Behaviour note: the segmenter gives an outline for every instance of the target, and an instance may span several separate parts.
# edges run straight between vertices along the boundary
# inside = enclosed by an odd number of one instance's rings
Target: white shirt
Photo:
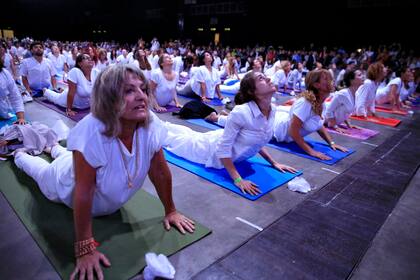
[[[301,84],[302,78],[302,72],[298,72],[300,71],[297,69],[295,69],[291,71],[288,77],[287,84],[288,82],[288,87],[291,88],[296,89],[300,89],[299,86]]]
[[[278,142],[291,142],[295,140],[289,135],[289,128],[293,117],[295,116],[299,118],[302,122],[302,127],[299,134],[303,137],[321,129],[323,125],[323,119],[312,110],[311,103],[303,97],[297,99],[291,107],[289,112],[279,111],[276,112],[274,124],[274,136]]]
[[[102,63],[99,59],[95,66],[96,69],[100,72],[106,68],[109,64],[109,62],[110,61],[106,60]]]
[[[173,70],[178,74],[183,70],[183,66],[184,64],[181,56],[177,56],[173,58]]]
[[[217,70],[213,68],[211,72],[209,71],[205,65],[203,65],[198,68],[197,72],[193,75],[192,89],[197,95],[201,96],[201,83],[205,83],[206,87],[206,92],[204,95],[208,98],[212,99],[214,98],[216,93],[216,89],[215,89],[217,85],[221,84],[221,80]]]
[[[73,58],[71,54],[68,57],[67,55],[66,61],[67,65],[69,69],[69,70],[73,68],[75,66],[76,62]]]
[[[255,102],[251,102],[235,106],[228,117],[225,128],[211,131],[205,133],[197,132],[185,126],[166,123],[168,130],[168,136],[166,141],[167,149],[179,156],[191,161],[202,164],[206,166],[220,169],[224,167],[219,158],[231,158],[233,162],[239,162],[247,159],[253,156],[259,152],[263,146],[267,144],[272,138],[273,134],[273,126],[275,111],[273,106],[268,119],[263,115]]]
[[[335,93],[334,94],[331,102],[326,103],[326,108],[324,116],[326,119],[330,119],[334,118],[337,124],[340,124],[347,120],[354,111],[355,107],[355,98],[348,87]]]
[[[14,63],[13,60],[12,56],[8,53],[5,53],[3,59],[3,63],[5,68],[12,74],[13,74],[12,67],[12,63]]]
[[[126,162],[128,171],[132,177],[135,173],[135,168],[136,152],[139,153],[138,171],[138,176],[132,179],[133,187],[129,189],[127,175],[124,164],[117,137],[109,138],[102,134],[104,127],[103,123],[90,114],[81,120],[70,132],[67,142],[67,149],[70,151],[78,151],[82,153],[85,159],[92,167],[96,169],[96,185],[93,199],[92,212],[93,216],[105,215],[113,213],[122,207],[142,186],[149,170],[151,160],[155,153],[160,150],[163,141],[166,137],[166,130],[159,119],[151,112],[151,121],[148,127],[139,127],[137,130],[139,142],[139,151],[136,151],[137,147],[137,141],[135,135],[133,138],[133,144],[131,154],[120,141]],[[61,156],[52,162],[52,166],[49,176],[53,179],[47,180],[53,185],[48,188],[57,191],[53,196],[56,202],[61,202],[71,207],[73,206],[73,192],[75,184],[72,153]]]
[[[44,57],[40,63],[33,57],[23,59],[20,70],[20,74],[28,79],[29,85],[32,90],[41,90],[44,88],[49,88],[51,85],[51,77],[56,75],[57,73],[55,68],[52,64],[50,60],[45,58]]]
[[[281,69],[277,71],[272,78],[272,83],[278,87],[278,89],[284,88],[284,87],[286,84],[291,73],[290,71],[286,76],[285,70]]]
[[[375,100],[377,104],[383,104],[387,103],[391,101],[391,95],[390,97],[391,91],[391,86],[393,85],[397,86],[397,93],[400,93],[403,86],[402,80],[399,78],[395,78],[391,80],[390,80],[388,84],[384,87],[378,88],[376,92],[376,96]]]
[[[19,91],[11,74],[7,69],[3,68],[0,74],[0,119],[6,119],[10,118],[9,112],[24,112],[24,107],[21,95],[20,96]]]
[[[73,103],[73,107],[82,109],[90,107],[90,101],[92,90],[96,77],[96,71],[91,70],[91,81],[87,80],[83,73],[80,69],[75,67],[75,68],[71,69],[68,75],[68,80],[76,84],[76,91]]]
[[[116,60],[116,63],[119,64],[129,64],[129,58],[127,54],[127,57],[124,57],[122,54],[118,56]]]
[[[170,81],[165,78],[163,73],[161,69],[160,68],[152,71],[151,76],[151,80],[157,85],[155,90],[155,94],[156,100],[159,106],[165,106],[173,102],[176,94],[176,86],[178,82],[179,76],[177,72],[175,72],[174,80]]]
[[[376,91],[378,87],[379,84],[369,79],[366,79],[363,84],[363,85],[360,86],[356,92],[355,108],[355,112],[357,116],[367,116],[369,111],[370,112],[375,112],[375,101]]]
[[[52,64],[55,68],[58,73],[60,73],[64,71],[64,63],[66,62],[66,58],[64,55],[60,54],[59,53],[58,57],[57,57],[51,53],[48,56],[48,58],[51,62]]]

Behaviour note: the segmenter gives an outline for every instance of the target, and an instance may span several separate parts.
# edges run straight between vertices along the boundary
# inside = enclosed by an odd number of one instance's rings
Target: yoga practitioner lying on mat
[[[249,72],[241,81],[240,90],[235,97],[235,103],[237,104],[227,119],[226,125],[224,130],[217,130],[204,133],[197,132],[187,127],[170,123],[166,123],[168,128],[167,147],[166,149],[179,156],[196,163],[205,164],[206,167],[220,168],[226,168],[236,186],[244,192],[255,195],[260,192],[257,186],[252,182],[247,180],[243,180],[235,167],[234,163],[248,159],[258,153],[263,157],[275,168],[283,172],[287,171],[292,172],[296,172],[295,168],[280,164],[272,158],[263,146],[267,144],[273,137],[273,125],[275,112],[271,104],[271,98],[276,89],[268,78],[261,73]]]
[[[62,203],[74,209],[75,232],[76,236],[75,249],[77,265],[70,279],[74,279],[78,273],[83,280],[86,274],[90,280],[95,270],[97,277],[102,280],[101,262],[107,266],[111,265],[108,259],[97,250],[92,230],[92,216],[106,215],[113,213],[122,207],[142,186],[148,174],[165,208],[164,227],[169,230],[171,224],[177,227],[182,233],[194,231],[194,222],[176,211],[172,198],[172,189],[171,174],[163,155],[161,146],[167,134],[165,127],[155,115],[148,110],[147,82],[141,71],[134,66],[124,65],[114,65],[107,68],[100,73],[95,83],[92,94],[92,112],[77,124],[71,131],[67,141],[67,150],[57,144],[51,148],[51,155],[55,159],[51,164],[41,158],[32,156],[19,149],[15,154],[15,163],[37,182],[44,195],[52,201]]]
[[[295,101],[289,112],[281,111],[277,111],[272,125],[275,139],[279,142],[289,142],[294,141],[308,154],[322,160],[330,160],[328,156],[311,148],[305,141],[303,137],[313,132],[317,131],[320,136],[330,145],[333,150],[347,151],[347,149],[336,144],[323,126],[323,120],[321,116],[323,108],[323,103],[333,89],[332,77],[327,70],[313,70],[306,75],[305,83],[308,90],[302,93],[300,98]],[[206,118],[216,122],[223,127],[227,117],[220,115],[213,118]]]

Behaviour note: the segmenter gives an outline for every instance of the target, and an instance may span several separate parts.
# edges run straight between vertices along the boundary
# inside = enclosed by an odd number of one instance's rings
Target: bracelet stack
[[[89,238],[90,239],[79,241],[74,243],[75,255],[76,258],[78,258],[85,255],[90,253],[94,251],[98,245],[100,244],[96,242],[93,237]]]

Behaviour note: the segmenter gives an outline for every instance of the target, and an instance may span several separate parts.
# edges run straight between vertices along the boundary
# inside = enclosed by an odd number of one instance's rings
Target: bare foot
[[[205,117],[204,119],[207,121],[213,122],[217,122],[219,115],[214,112],[212,112],[212,113]]]

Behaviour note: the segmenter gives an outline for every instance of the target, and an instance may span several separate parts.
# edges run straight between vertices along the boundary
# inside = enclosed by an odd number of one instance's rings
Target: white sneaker
[[[23,103],[25,103],[33,101],[33,98],[28,94],[23,94],[22,97]]]

